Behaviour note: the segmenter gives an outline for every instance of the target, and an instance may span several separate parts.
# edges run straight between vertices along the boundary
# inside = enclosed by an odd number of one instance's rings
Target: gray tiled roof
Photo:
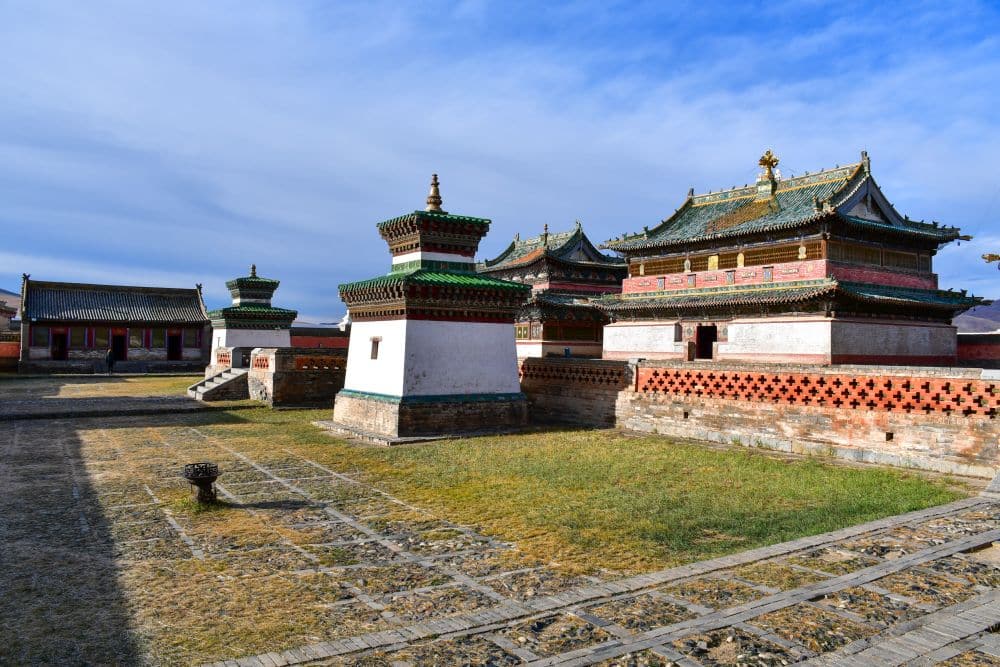
[[[120,323],[135,322],[162,323],[203,323],[207,321],[198,289],[187,289],[85,284],[28,280],[26,286],[26,298],[23,307],[23,318],[27,320],[71,322],[76,321]]]

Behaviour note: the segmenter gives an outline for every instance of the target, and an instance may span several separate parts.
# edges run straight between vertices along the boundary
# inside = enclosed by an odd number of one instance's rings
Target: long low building
[[[116,372],[152,372],[201,371],[207,363],[210,339],[209,324],[199,285],[192,289],[72,283],[31,280],[26,273],[22,280],[20,372],[104,372],[107,350],[113,350]]]

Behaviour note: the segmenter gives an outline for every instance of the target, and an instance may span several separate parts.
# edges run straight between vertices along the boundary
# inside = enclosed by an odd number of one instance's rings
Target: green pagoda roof
[[[468,223],[488,226],[492,223],[490,219],[458,215],[442,212],[419,210],[414,211],[377,223],[376,227],[381,230],[384,227],[398,222],[424,219],[444,221]]]
[[[262,304],[243,304],[236,306],[230,306],[214,310],[208,312],[208,316],[213,319],[224,317],[237,317],[245,315],[256,317],[266,316],[283,317],[291,316],[293,318],[297,315],[297,311],[290,309],[280,308]]]
[[[529,264],[545,257],[554,258],[565,262],[577,264],[592,264],[616,267],[624,267],[624,262],[617,258],[610,257],[602,253],[592,244],[583,231],[581,223],[577,222],[571,231],[556,233],[549,233],[547,224],[542,235],[522,240],[518,237],[499,255],[491,260],[486,260],[477,266],[479,271],[490,271]]]
[[[398,272],[366,280],[339,285],[338,290],[342,293],[351,292],[368,288],[411,285],[425,285],[447,287],[480,288],[502,289],[514,291],[528,291],[530,286],[466,272],[423,269],[418,269],[408,272]]]
[[[774,176],[770,169],[754,185],[695,196],[692,190],[680,208],[654,228],[606,242],[603,247],[623,252],[662,248],[693,242],[729,239],[742,236],[793,229],[823,219],[829,220],[834,225],[869,227],[880,231],[945,243],[960,237],[958,228],[912,221],[896,212],[878,188],[871,175],[868,157],[864,154],[858,163],[783,180]],[[863,216],[854,212],[862,195],[868,208]]]

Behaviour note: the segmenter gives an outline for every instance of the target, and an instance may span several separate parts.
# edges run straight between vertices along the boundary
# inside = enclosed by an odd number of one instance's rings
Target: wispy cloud
[[[1000,143],[994,111],[999,95],[988,82],[1000,80],[1000,14],[989,4],[880,6],[857,3],[735,3],[726,8],[702,3],[313,3],[44,3],[0,10],[0,218],[6,248],[0,256],[0,285],[15,287],[22,271],[68,279],[204,282],[209,298],[225,298],[222,282],[255,261],[263,272],[283,280],[276,300],[326,320],[340,315],[336,284],[385,271],[389,257],[373,223],[421,205],[430,171],[441,173],[447,209],[495,219],[482,254],[497,253],[515,233],[568,225],[578,217],[597,240],[655,223],[679,205],[687,188],[717,189],[753,179],[758,152],[773,146],[787,170],[813,170],[855,160],[862,147],[872,154],[876,176],[898,208],[912,216],[961,225],[978,239],[943,251],[936,263],[944,285],[1000,297],[997,271],[977,259],[998,242],[993,230],[1000,194],[995,165]]]

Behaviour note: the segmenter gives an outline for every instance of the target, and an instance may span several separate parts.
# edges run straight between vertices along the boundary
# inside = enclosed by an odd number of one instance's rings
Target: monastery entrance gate
[[[696,358],[701,359],[712,359],[714,356],[713,352],[714,344],[718,339],[718,327],[715,325],[698,325],[696,332]]]

